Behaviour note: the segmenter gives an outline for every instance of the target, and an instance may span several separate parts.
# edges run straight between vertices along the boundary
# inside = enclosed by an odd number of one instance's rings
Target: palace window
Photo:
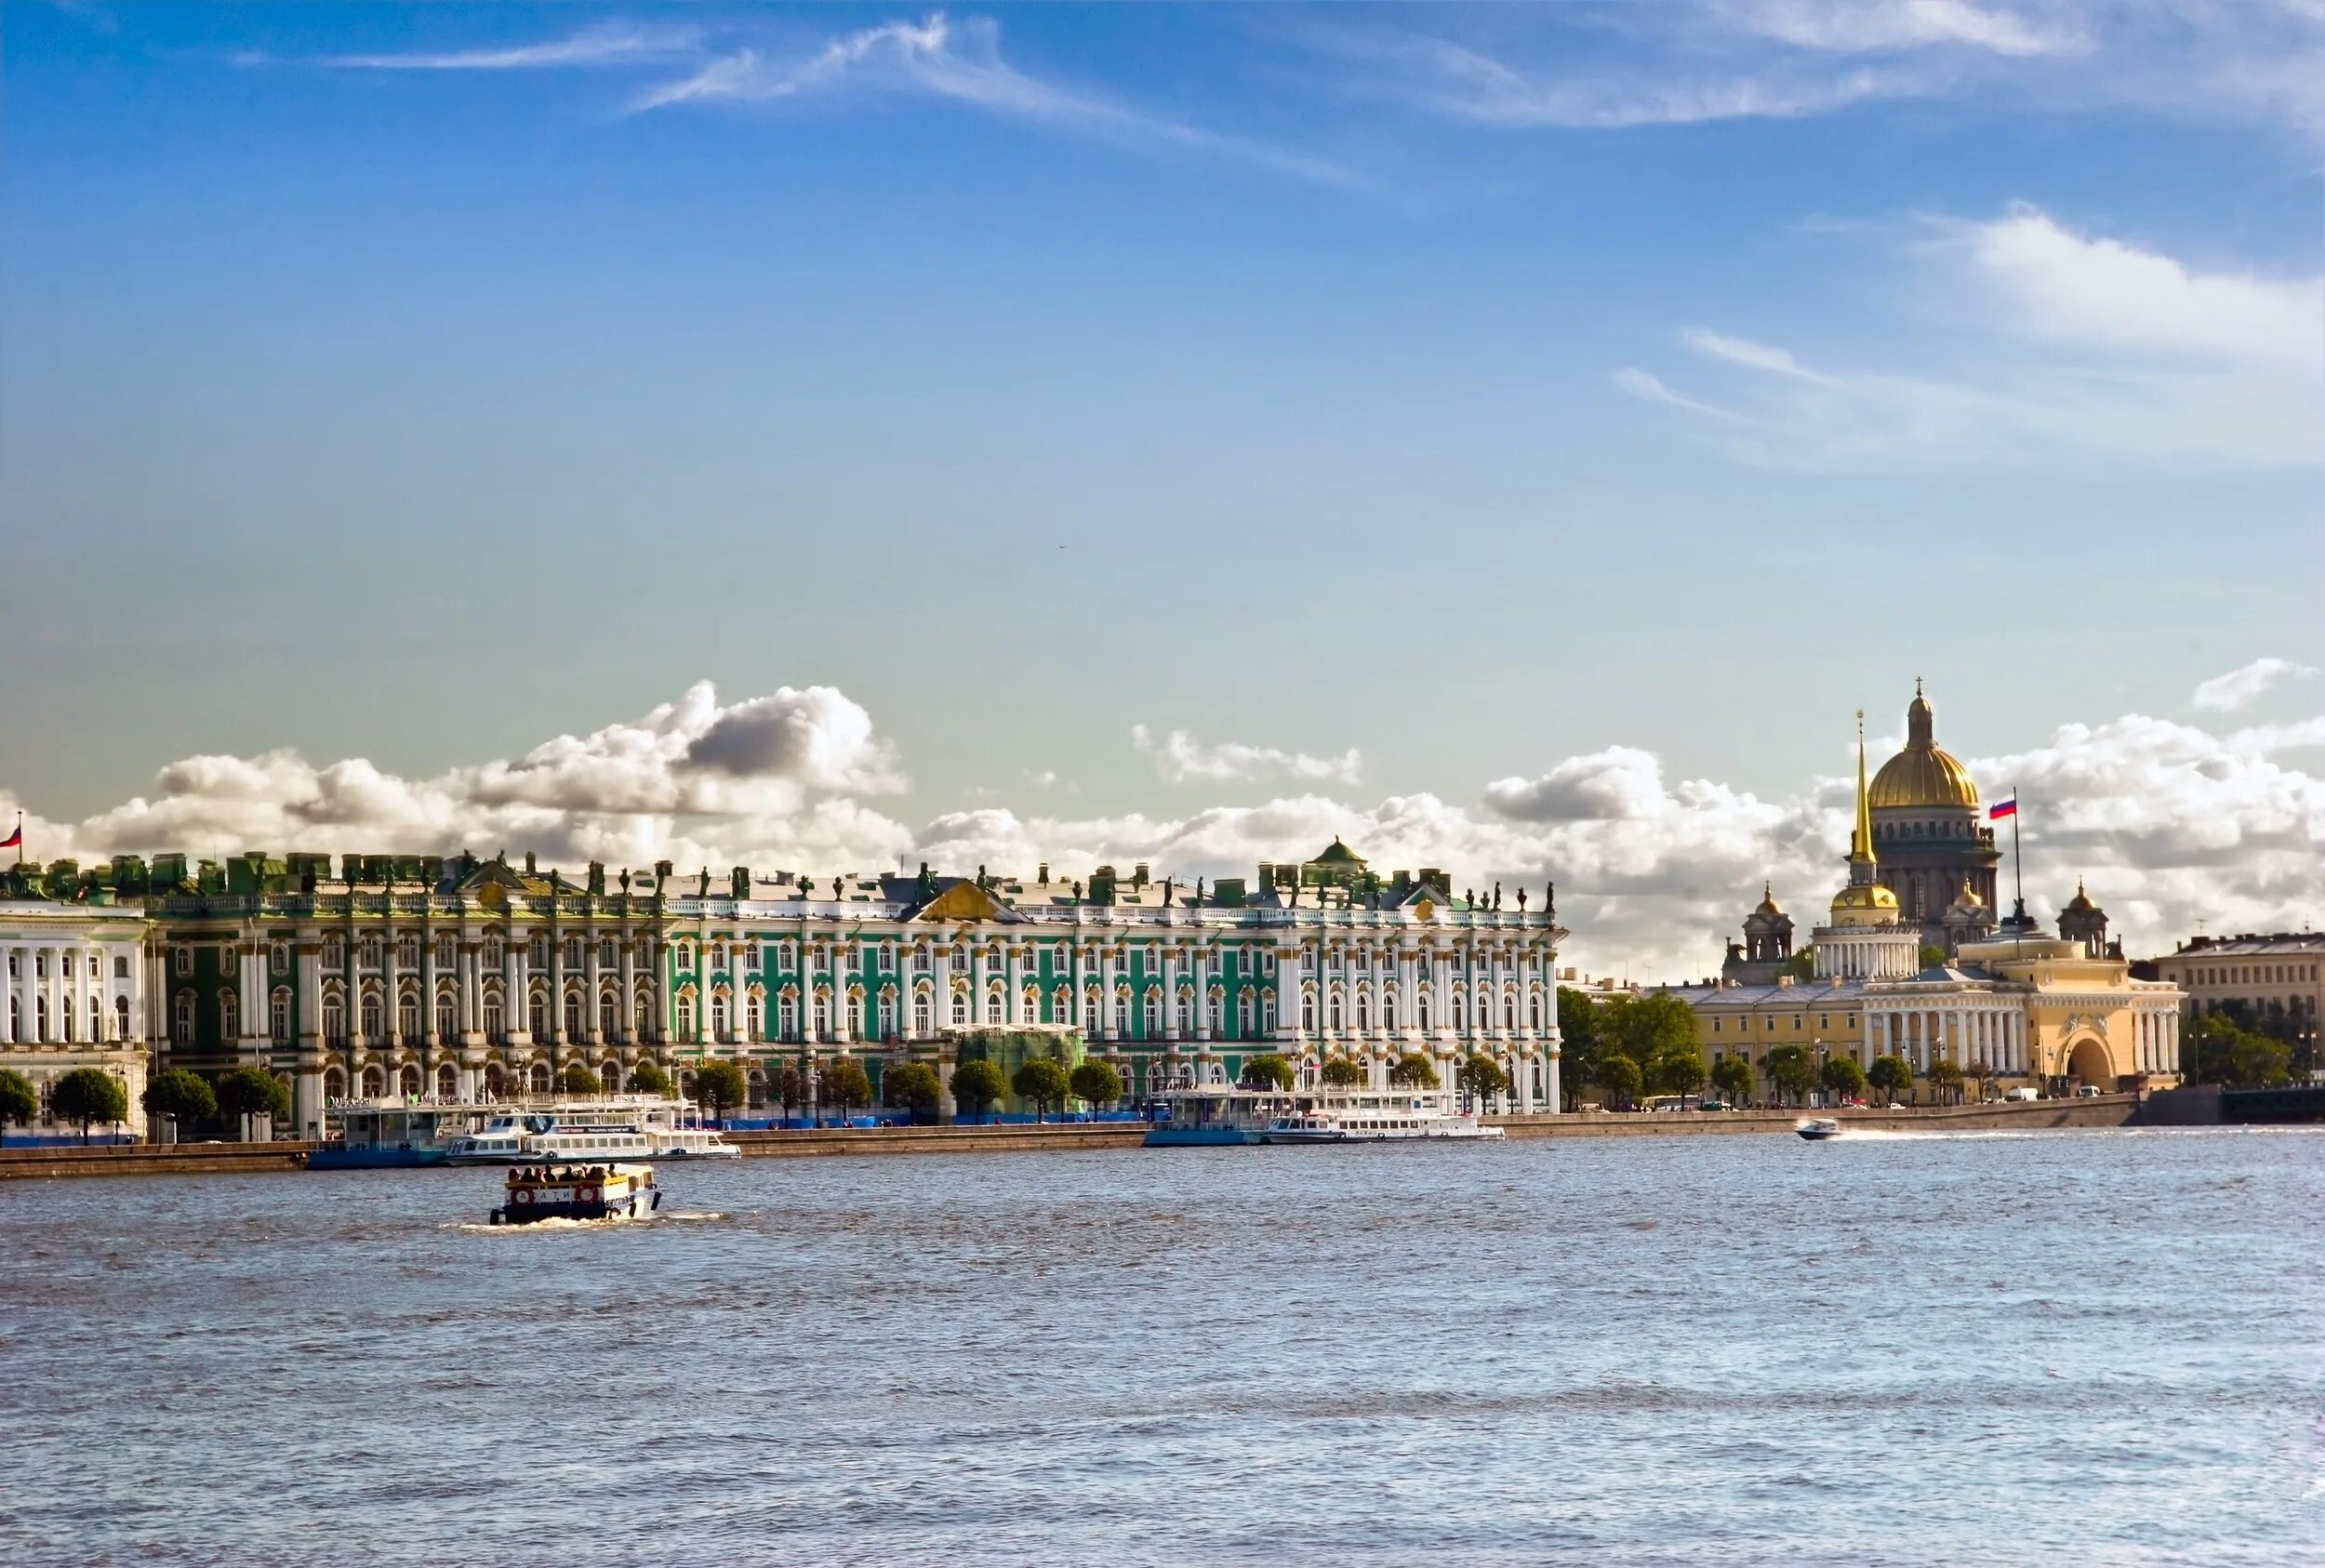
[[[1162,1033],[1162,995],[1159,989],[1149,989],[1146,995],[1143,1022],[1145,1037],[1150,1039],[1159,1038]]]
[[[724,971],[728,968],[727,960],[728,954],[725,943],[722,941],[713,944],[711,950],[711,965],[713,971]]]
[[[599,964],[604,968],[616,967],[618,961],[614,937],[607,937],[601,938],[597,946],[597,954]]]
[[[1423,990],[1416,999],[1416,1012],[1418,1027],[1422,1031],[1427,1032],[1430,1027],[1431,1003],[1429,991]]]
[[[501,999],[496,993],[485,997],[483,1005],[483,1022],[484,1031],[489,1039],[499,1040],[504,1036],[504,1016]]]
[[[690,972],[694,969],[695,949],[692,941],[683,941],[677,945],[675,956],[675,964],[678,971]]]
[[[194,1043],[195,997],[192,991],[181,991],[175,1000],[172,1039],[174,1044],[180,1047],[191,1047]]]
[[[129,961],[126,956],[116,955],[114,959],[113,978],[118,979],[128,979],[130,975]]]
[[[359,943],[360,966],[365,969],[376,969],[379,966],[381,947],[379,937],[374,935],[365,935]],[[340,966],[335,942],[326,941],[325,966],[336,968]]]
[[[795,967],[795,957],[791,944],[787,942],[777,945],[777,963],[780,970],[789,971]]]
[[[546,1041],[550,1032],[550,1019],[549,1000],[545,990],[535,990],[528,999],[527,1013],[527,1027],[536,1041]]]
[[[174,950],[173,956],[174,973],[179,977],[190,977],[193,972],[193,955],[192,948],[181,946]],[[11,977],[15,975],[12,954]]]
[[[784,1041],[797,1041],[797,1011],[794,998],[787,994],[778,999],[777,1011],[778,1033]]]
[[[286,973],[290,967],[288,945],[282,942],[274,942],[270,946],[270,966],[272,972],[278,974]]]
[[[1238,1009],[1238,1036],[1241,1040],[1253,1038],[1254,992],[1245,989],[1240,995]]]
[[[1301,1028],[1304,1032],[1312,1033],[1316,1031],[1316,1000],[1313,992],[1303,992],[1301,1002]]]
[[[696,1008],[694,998],[690,995],[682,995],[677,1001],[677,1029],[682,1041],[692,1041],[695,1033]]]
[[[897,1035],[896,1014],[896,1001],[893,993],[884,993],[878,1003],[879,1039],[893,1040]]]
[[[1178,1003],[1176,1027],[1181,1035],[1193,1033],[1191,992],[1182,991]]]
[[[567,937],[564,942],[564,964],[568,969],[577,969],[583,965],[583,941],[578,935]]]
[[[483,944],[482,963],[487,970],[500,970],[504,965],[504,944],[499,937],[490,937]]]
[[[128,999],[125,996],[119,996],[114,1001],[115,1027],[113,1038],[126,1041],[130,1037],[129,1010]]]
[[[460,1032],[457,1001],[449,991],[439,995],[436,1006],[436,1031],[440,1042],[449,1043],[457,1039]]]
[[[397,939],[397,963],[402,968],[412,969],[419,966],[419,939],[415,936],[405,935]]]
[[[1003,992],[998,984],[988,989],[986,1003],[986,1022],[990,1025],[998,1025],[1004,1022],[1004,1010]]]
[[[1114,1030],[1119,1037],[1128,1038],[1131,1032],[1130,1003],[1128,992],[1124,990],[1116,994],[1114,1017]]]
[[[450,934],[438,937],[435,945],[434,965],[438,970],[449,970],[456,965],[456,950],[454,938]]]
[[[729,1023],[729,1005],[727,997],[722,993],[713,995],[711,1002],[711,1029],[714,1039],[723,1043],[730,1043]]]
[[[923,990],[916,993],[913,1010],[913,1030],[916,1036],[925,1038],[933,1032],[931,1013],[932,1003],[929,992]]]
[[[1382,1006],[1382,1024],[1384,1030],[1394,1032],[1397,1028],[1397,1002],[1395,993],[1392,991],[1384,996]]]
[[[344,948],[342,938],[333,936],[326,938],[323,945],[322,965],[334,970],[344,968]]]
[[[752,993],[746,998],[746,1039],[751,1042],[764,1040],[763,1019],[764,1010],[763,1000],[758,994]]]
[[[754,940],[744,945],[743,951],[743,965],[747,970],[757,971],[761,965],[761,944]]]
[[[238,998],[235,993],[230,991],[220,995],[218,1003],[222,1041],[232,1041],[240,1037],[240,1013]]]
[[[950,1022],[957,1027],[969,1023],[968,1009],[968,995],[964,990],[956,990],[953,993],[950,1003]]]
[[[813,1004],[813,1025],[815,1037],[818,1040],[829,1039],[830,1032],[829,992],[818,990],[816,994]]]
[[[619,1034],[618,999],[615,990],[607,989],[601,992],[598,1006],[600,1043],[612,1044]]]

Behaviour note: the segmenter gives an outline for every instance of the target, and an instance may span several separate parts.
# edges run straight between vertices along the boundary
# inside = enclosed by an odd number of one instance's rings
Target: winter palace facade
[[[247,854],[221,862],[123,857],[86,870],[68,860],[0,873],[0,947],[7,951],[9,1006],[0,1060],[47,1083],[69,1066],[104,1064],[140,1089],[149,1070],[265,1064],[291,1087],[299,1132],[313,1136],[330,1098],[354,1095],[547,1091],[568,1063],[585,1064],[612,1089],[646,1058],[682,1076],[703,1057],[733,1058],[761,1094],[770,1070],[855,1055],[877,1084],[885,1067],[916,1058],[950,1070],[949,1031],[997,1025],[1074,1030],[1142,1096],[1174,1083],[1232,1079],[1246,1055],[1280,1052],[1309,1070],[1343,1053],[1382,1073],[1404,1051],[1434,1055],[1442,1072],[1475,1052],[1494,1056],[1511,1078],[1513,1109],[1554,1106],[1559,1093],[1555,912],[1491,892],[1455,895],[1443,872],[1378,874],[1337,840],[1314,859],[1193,887],[1100,866],[1086,881],[902,874],[675,876],[668,863],[612,881],[593,864],[581,881],[506,858],[344,856]]]

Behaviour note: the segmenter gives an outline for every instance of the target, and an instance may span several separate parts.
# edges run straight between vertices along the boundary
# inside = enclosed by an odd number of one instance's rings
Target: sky
[[[2136,953],[2207,932],[2325,921],[2325,5],[2316,0],[1785,0],[1532,7],[153,6],[0,2],[0,810],[24,812],[31,855],[398,848],[804,870],[1151,860],[1158,874],[1230,876],[1343,837],[1383,869],[1446,866],[1457,886],[1555,882],[1577,966],[1648,978],[1705,973],[1768,880],[1805,926],[1838,883],[1856,709],[1884,757],[1919,675],[1986,794],[2020,790],[2030,901],[2047,917],[2084,876]]]

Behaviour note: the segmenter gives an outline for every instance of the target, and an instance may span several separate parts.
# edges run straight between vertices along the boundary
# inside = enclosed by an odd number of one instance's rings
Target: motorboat
[[[504,1181],[504,1203],[491,1212],[492,1225],[520,1225],[551,1219],[622,1220],[648,1217],[660,1204],[653,1166],[642,1163],[583,1164],[551,1163],[512,1167]]]
[[[1800,1138],[1811,1141],[1823,1141],[1839,1136],[1841,1132],[1840,1123],[1834,1118],[1808,1118],[1799,1122],[1794,1129]]]

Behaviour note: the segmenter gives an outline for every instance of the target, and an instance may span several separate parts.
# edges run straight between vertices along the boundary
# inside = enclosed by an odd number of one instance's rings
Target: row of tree
[[[184,1137],[220,1126],[239,1137],[254,1117],[286,1118],[292,1110],[289,1092],[272,1074],[254,1065],[232,1070],[212,1081],[183,1068],[167,1069],[150,1079],[140,1100],[150,1117],[167,1118]],[[95,1126],[116,1126],[129,1117],[127,1089],[116,1076],[94,1067],[82,1067],[61,1075],[50,1088],[49,1113],[55,1120],[77,1126],[85,1144]],[[31,1124],[40,1114],[39,1097],[30,1079],[18,1070],[0,1069],[0,1124]]]
[[[2183,1061],[2191,1064],[2197,1082],[2233,1087],[2260,1087],[2290,1082],[2296,1076],[2295,1047],[2278,1035],[2285,1032],[2281,1025],[2273,1033],[2266,1027],[2248,1028],[2240,1008],[2206,1013],[2191,1021],[2182,1036]]]
[[[1037,1116],[1055,1110],[1062,1113],[1069,1096],[1094,1105],[1111,1105],[1123,1097],[1124,1086],[1119,1071],[1109,1063],[1091,1057],[1069,1070],[1057,1061],[1035,1056],[1006,1076],[996,1063],[979,1059],[960,1064],[946,1084],[929,1064],[914,1061],[896,1065],[884,1072],[877,1095],[862,1063],[844,1057],[822,1069],[812,1080],[796,1065],[785,1064],[767,1075],[767,1098],[789,1115],[811,1102],[832,1109],[843,1120],[878,1101],[890,1109],[906,1110],[917,1116],[936,1111],[948,1088],[963,1111],[982,1117],[1009,1092],[1032,1104]],[[707,1062],[694,1070],[695,1098],[716,1117],[748,1104],[749,1083],[741,1069],[731,1062]]]

